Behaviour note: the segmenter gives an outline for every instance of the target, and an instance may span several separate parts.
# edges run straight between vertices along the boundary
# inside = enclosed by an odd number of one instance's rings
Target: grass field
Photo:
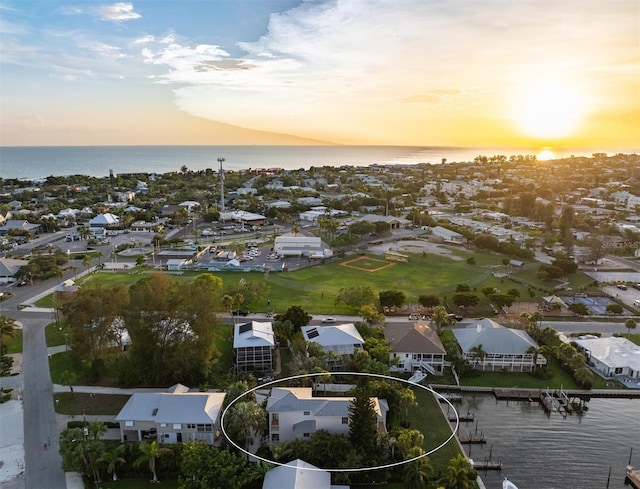
[[[14,331],[15,333],[13,337],[5,337],[3,340],[4,344],[7,348],[7,354],[21,353],[22,351],[23,337],[23,333],[22,329],[17,329],[17,327]]]
[[[56,412],[61,414],[72,415],[77,415],[80,413],[91,415],[111,415],[115,416],[122,408],[130,397],[129,395],[101,394],[96,394],[63,392],[54,394],[54,398],[57,402],[56,407]]]
[[[176,281],[189,281],[200,273],[212,273],[223,280],[225,290],[235,286],[241,281],[259,283],[265,288],[262,299],[248,305],[250,312],[262,312],[272,308],[277,312],[283,312],[292,305],[298,305],[314,314],[352,314],[356,312],[352,307],[335,304],[335,299],[341,288],[355,286],[370,286],[377,292],[392,289],[401,290],[406,294],[406,304],[417,304],[418,296],[433,294],[442,298],[449,306],[457,284],[465,283],[481,296],[480,304],[471,310],[462,311],[474,316],[487,316],[492,314],[488,300],[478,292],[485,287],[492,287],[504,293],[511,289],[516,289],[520,295],[520,300],[538,301],[541,296],[553,293],[553,284],[541,282],[535,277],[540,264],[528,261],[520,268],[511,268],[503,265],[504,255],[487,252],[472,252],[462,249],[452,249],[450,257],[446,256],[403,251],[409,258],[407,263],[388,261],[384,257],[365,254],[355,255],[334,261],[290,272],[249,273],[227,272],[197,272],[189,271],[171,276]],[[91,274],[78,281],[80,285],[86,287],[96,283],[106,288],[121,285],[128,286],[150,273],[152,269],[136,269],[138,273],[105,271]],[[578,271],[567,280],[574,291],[588,288],[593,280]],[[53,307],[54,297],[50,295],[36,302],[36,306]],[[466,263],[465,258],[474,257],[475,265]]]

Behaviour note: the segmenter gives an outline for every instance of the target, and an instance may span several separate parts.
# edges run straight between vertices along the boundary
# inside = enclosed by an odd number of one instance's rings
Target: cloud
[[[408,96],[401,99],[404,102],[408,103],[431,104],[437,104],[456,96],[461,95],[462,92],[460,90],[452,89],[448,89],[444,90],[435,90],[428,92]]]
[[[147,44],[152,42],[155,40],[155,36],[151,35],[147,35],[140,38],[135,39],[133,42],[134,46],[136,44]]]
[[[120,22],[139,19],[143,17],[134,11],[134,7],[131,3],[120,2],[110,5],[105,5],[97,7],[94,9],[103,21]]]
[[[326,130],[329,124],[335,132],[350,132],[359,124],[383,135],[391,124],[405,120],[417,124],[425,123],[434,114],[425,112],[424,106],[451,107],[455,114],[462,115],[471,108],[479,111],[491,108],[497,117],[505,116],[508,91],[530,77],[533,73],[579,80],[594,69],[629,62],[623,58],[634,53],[618,54],[620,44],[628,41],[633,22],[627,14],[634,9],[628,0],[613,0],[615,5],[605,7],[598,2],[569,0],[560,4],[550,0],[523,1],[489,0],[480,4],[473,2],[444,3],[419,0],[345,0],[341,1],[305,2],[285,12],[271,15],[265,34],[256,41],[240,41],[235,45],[243,51],[235,60],[220,46],[182,46],[179,38],[164,50],[160,48],[153,56],[155,65],[167,64],[171,69],[160,77],[164,83],[180,83],[174,91],[178,106],[185,111],[202,117],[254,128],[264,125],[281,132]],[[222,56],[230,59],[226,64],[219,63]]]

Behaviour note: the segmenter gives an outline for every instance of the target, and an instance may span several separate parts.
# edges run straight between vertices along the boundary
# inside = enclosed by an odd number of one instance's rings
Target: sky
[[[423,146],[640,148],[640,2],[636,0],[183,0],[155,0],[115,2],[84,0],[0,0],[0,146],[172,144],[370,144]]]

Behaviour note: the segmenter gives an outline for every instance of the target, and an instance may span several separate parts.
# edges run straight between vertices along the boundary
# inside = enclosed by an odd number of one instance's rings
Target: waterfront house
[[[156,439],[162,443],[178,443],[187,442],[192,440],[205,442],[212,445],[216,439],[225,393],[195,392],[189,392],[189,388],[178,383],[166,392],[135,392],[116,416],[115,420],[120,423],[120,433],[121,441],[139,441]]]
[[[332,485],[330,472],[325,471],[300,459],[296,459],[282,466],[278,466],[268,471],[265,476],[262,487],[262,489],[349,489],[349,485]]]
[[[409,323],[388,323],[384,329],[385,338],[389,343],[392,350],[390,354],[391,366],[390,371],[412,373],[419,369],[431,370],[436,374],[442,374],[446,355],[446,351],[437,333],[425,322],[413,322]]]
[[[525,331],[507,328],[488,318],[484,318],[465,328],[456,328],[452,330],[463,357],[476,369],[484,371],[499,371],[528,372],[534,370],[534,368],[546,365],[546,360],[543,355],[536,355],[530,350],[540,348],[537,344]]]
[[[266,410],[269,418],[269,439],[273,442],[290,441],[296,439],[309,439],[313,433],[319,430],[324,430],[332,434],[338,434],[347,435],[349,431],[349,408],[353,397],[314,397],[311,388],[301,387],[293,387],[291,388],[273,388],[267,402]],[[385,399],[371,398],[377,416],[379,433],[386,433],[386,415],[388,411],[388,405]]]
[[[234,325],[234,340],[233,345],[235,356],[236,371],[239,373],[244,372],[250,372],[269,373],[272,371],[273,359],[273,352],[275,348],[275,339],[271,322],[263,322],[252,321]]]
[[[603,338],[593,337],[583,337],[578,339],[574,340],[575,344],[585,353],[591,366],[602,375],[606,377],[624,377],[640,381],[640,347],[627,339],[622,337],[607,337]]]

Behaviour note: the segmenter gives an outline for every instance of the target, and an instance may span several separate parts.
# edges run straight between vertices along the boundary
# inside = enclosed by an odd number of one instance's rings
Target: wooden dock
[[[486,437],[482,434],[478,435],[469,434],[467,435],[460,435],[458,438],[460,442],[460,443],[475,444],[483,444],[487,443],[487,441]]]
[[[640,469],[634,469],[630,464],[626,468],[626,481],[635,489],[640,489]]]
[[[474,421],[474,413],[467,412],[469,413],[465,414],[459,414],[457,419],[461,422],[470,422]],[[448,415],[448,420],[452,422],[456,422],[456,417],[453,415]]]
[[[437,397],[440,402],[444,402],[448,401],[452,403],[455,402],[461,402],[463,398],[464,397],[460,394],[440,393],[439,391],[440,396]]]
[[[473,461],[473,468],[476,470],[481,470],[485,471],[490,470],[494,470],[501,471],[503,467],[502,461],[498,460],[499,461],[492,461]]]
[[[541,391],[539,390],[517,389],[500,389],[496,388],[494,391],[494,396],[499,400],[513,400],[520,401],[525,400],[534,401],[538,401]]]

